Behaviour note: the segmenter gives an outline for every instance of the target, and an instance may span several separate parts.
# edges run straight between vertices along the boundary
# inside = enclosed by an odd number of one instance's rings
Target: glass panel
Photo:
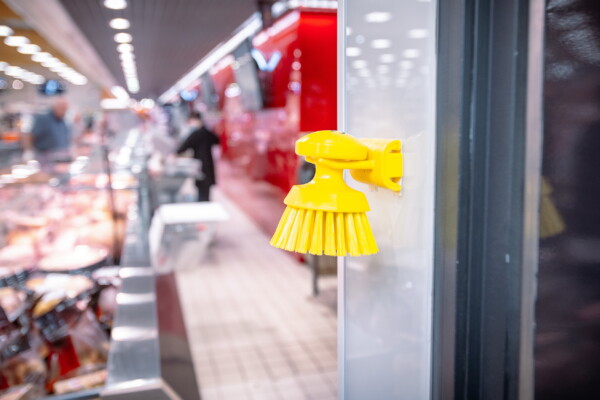
[[[346,258],[343,317],[344,353],[343,379],[345,399],[427,399],[430,393],[431,311],[433,256],[433,227],[435,148],[435,71],[436,1],[348,0],[344,2],[346,15],[345,100],[344,119],[346,132],[359,137],[402,139],[405,174],[402,193],[398,195],[384,189],[372,190],[361,184],[354,185],[367,192],[371,210],[368,214],[381,253],[370,257]]]
[[[536,312],[536,324],[535,397],[539,399],[600,399],[600,381],[597,376],[600,369],[600,30],[600,2],[587,0],[550,0],[548,4],[546,19],[544,106],[544,137],[541,199],[540,208],[540,247]]]

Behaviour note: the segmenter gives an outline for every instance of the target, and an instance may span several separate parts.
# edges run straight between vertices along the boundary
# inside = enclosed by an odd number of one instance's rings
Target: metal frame
[[[345,324],[345,289],[346,261],[346,257],[338,257],[337,278],[337,311],[338,327],[337,331],[338,337],[337,341],[338,345],[337,351],[338,373],[338,399],[343,400],[345,397],[345,352],[346,347]],[[338,116],[337,127],[338,131],[345,132],[347,123],[345,109],[346,108],[345,99],[346,84],[345,83],[346,69],[345,60],[346,36],[346,5],[344,0],[341,0],[338,5],[337,22],[337,36],[338,40],[337,51],[337,100]]]
[[[460,181],[459,168],[461,157],[461,139],[469,125],[465,123],[469,108],[464,105],[469,82],[464,77],[463,54],[465,42],[465,0],[449,0],[438,2],[438,48],[437,101],[436,142],[437,160],[436,175],[434,273],[434,285],[432,337],[433,341],[432,358],[432,387],[431,391],[433,399],[454,399],[456,320],[456,295],[458,210]]]
[[[540,0],[452,0],[439,5],[438,154],[434,313],[433,397],[437,399],[500,399],[533,398],[533,344],[535,284],[541,145],[542,67],[544,1]]]

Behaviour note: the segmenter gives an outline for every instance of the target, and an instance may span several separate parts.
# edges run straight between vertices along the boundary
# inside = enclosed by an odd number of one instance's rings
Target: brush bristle
[[[294,208],[288,206],[285,211],[271,240],[271,245],[289,251],[318,255],[341,256],[357,256],[377,253],[378,249],[365,213],[343,213]]]

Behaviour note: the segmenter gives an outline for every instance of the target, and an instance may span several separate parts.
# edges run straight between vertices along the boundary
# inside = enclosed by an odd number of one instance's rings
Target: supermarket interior
[[[587,0],[0,0],[0,400],[68,399],[191,400],[355,400],[600,399],[600,182],[598,178],[600,87],[600,4]]]
[[[211,399],[276,398],[280,399],[337,398],[336,258],[293,255],[268,244],[283,211],[285,192],[299,179],[294,144],[300,132],[336,128],[336,1],[321,1],[311,5],[246,1],[53,1],[0,1],[0,130],[1,264],[2,389],[7,399],[68,398],[152,398]]]

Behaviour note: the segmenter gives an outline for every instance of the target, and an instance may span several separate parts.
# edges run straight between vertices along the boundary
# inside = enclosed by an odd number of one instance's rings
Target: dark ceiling
[[[122,86],[126,87],[124,78],[113,36],[117,32],[109,27],[109,22],[112,18],[119,17],[127,18],[132,26],[124,31],[132,33],[141,92],[131,97],[139,98],[159,96],[173,84],[215,46],[226,38],[257,9],[257,0],[128,0],[128,7],[123,10],[111,10],[104,7],[101,0],[61,0],[62,4],[88,39],[113,75]]]

